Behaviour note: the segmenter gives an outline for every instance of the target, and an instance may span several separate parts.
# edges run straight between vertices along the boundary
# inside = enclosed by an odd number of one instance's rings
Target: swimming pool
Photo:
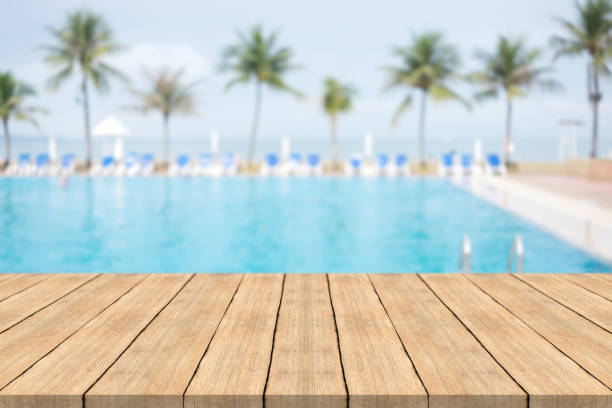
[[[453,272],[457,271],[462,236],[467,233],[473,242],[472,271],[477,272],[504,272],[512,238],[518,233],[524,235],[526,272],[599,272],[612,270],[610,266],[520,218],[476,197],[446,180],[430,178],[393,179],[271,179],[249,178],[207,179],[158,178],[116,179],[73,177],[64,189],[56,179],[0,179],[0,272]]]

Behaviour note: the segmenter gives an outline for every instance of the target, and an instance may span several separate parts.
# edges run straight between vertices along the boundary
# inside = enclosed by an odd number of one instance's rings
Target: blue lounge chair
[[[489,154],[487,157],[486,170],[487,174],[492,174],[503,175],[507,174],[507,170],[505,166],[501,161],[497,154]]]
[[[62,156],[61,165],[61,169],[63,173],[71,173],[74,171],[75,165],[75,158],[74,154],[65,154]]]
[[[260,174],[263,176],[267,176],[275,174],[277,171],[277,167],[279,163],[279,160],[277,155],[272,153],[266,155],[265,161],[263,165],[261,167]]]
[[[154,165],[153,154],[149,153],[146,153],[141,155],[140,160],[140,170],[143,175],[145,175],[152,174],[154,170]]]
[[[202,168],[208,168],[212,163],[212,155],[208,153],[204,153],[200,155],[199,162],[199,166]]]
[[[461,166],[464,174],[470,174],[472,173],[473,161],[472,155],[468,153],[464,153],[461,157]]]
[[[292,162],[297,164],[301,164],[302,160],[301,155],[298,153],[291,153],[290,158],[290,162]]]
[[[227,153],[223,156],[222,163],[222,173],[226,175],[232,175],[236,173],[236,168],[237,166],[235,157],[233,153]]]
[[[110,175],[114,173],[115,167],[115,161],[113,157],[111,156],[106,156],[102,158],[101,163],[101,173],[104,175]]]
[[[19,155],[17,165],[17,174],[22,175],[27,175],[31,174],[32,169],[31,162],[30,154],[27,153],[23,153]]]
[[[454,154],[452,153],[446,153],[442,155],[442,159],[440,164],[439,167],[439,174],[443,176],[445,176],[452,175],[454,171]]]
[[[189,169],[190,159],[189,155],[183,154],[177,157],[174,164],[170,170],[170,175],[182,175],[184,176],[189,174]]]
[[[359,175],[360,173],[361,168],[362,164],[362,160],[360,156],[356,155],[354,155],[350,157],[349,162],[349,166],[347,166],[346,170],[346,174],[350,176],[351,175]]]
[[[395,163],[398,168],[401,168],[407,165],[407,156],[404,154],[399,154],[396,156],[396,160]]]
[[[319,167],[320,160],[320,156],[317,154],[309,154],[307,160],[308,160],[308,164],[310,168],[316,168],[318,165]]]
[[[380,173],[384,175],[386,172],[387,167],[389,163],[389,156],[386,154],[379,154],[378,157],[378,168]]]
[[[269,167],[272,168],[276,167],[278,164],[278,156],[275,154],[268,154],[266,157],[266,162]]]
[[[128,176],[133,176],[139,173],[140,169],[140,162],[138,154],[134,152],[129,152],[131,153],[128,153],[125,159],[125,170]]]
[[[36,158],[36,173],[39,175],[43,175],[48,173],[49,171],[50,162],[49,155],[45,153],[41,153],[43,154],[38,154]]]
[[[209,153],[201,153],[198,159],[197,165],[193,172],[194,175],[211,175],[212,171],[213,159],[212,155]]]
[[[320,160],[320,156],[318,154],[312,153],[307,156],[307,175],[319,175],[323,172],[322,171]]]

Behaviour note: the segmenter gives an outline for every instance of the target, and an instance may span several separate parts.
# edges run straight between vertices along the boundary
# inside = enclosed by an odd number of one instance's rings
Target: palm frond
[[[49,27],[48,31],[54,41],[50,44],[38,47],[45,52],[44,61],[51,66],[60,69],[48,81],[49,87],[56,90],[73,72],[74,65],[80,66],[80,70],[100,91],[107,91],[110,79],[126,80],[120,72],[103,61],[104,57],[118,52],[121,48],[114,40],[111,31],[102,17],[86,10],[80,10],[75,12],[67,14],[63,25],[59,27]]]
[[[392,119],[392,126],[395,127],[398,125],[399,121],[400,118],[405,111],[407,109],[412,105],[413,97],[412,95],[407,95],[403,100],[394,113]]]
[[[237,31],[238,43],[234,44],[223,49],[219,66],[219,71],[233,73],[233,77],[226,85],[224,89],[228,90],[240,83],[244,83],[254,80],[267,85],[271,88],[288,92],[298,97],[302,96],[301,92],[288,85],[283,77],[289,72],[303,67],[293,62],[293,52],[289,47],[278,47],[279,31],[273,31],[267,35],[261,26],[256,25],[250,28],[247,32]]]

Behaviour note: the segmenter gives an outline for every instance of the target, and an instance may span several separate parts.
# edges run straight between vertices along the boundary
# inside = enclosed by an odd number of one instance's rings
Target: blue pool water
[[[476,197],[446,180],[421,178],[405,179],[260,179],[238,178],[217,180],[169,178],[113,179],[74,177],[64,189],[56,179],[0,179],[0,272],[453,272],[457,271],[461,237],[470,234],[473,248],[472,269],[476,272],[503,272],[514,234],[522,233],[526,249],[525,266],[526,272],[591,272],[612,271],[611,267],[522,219]]]

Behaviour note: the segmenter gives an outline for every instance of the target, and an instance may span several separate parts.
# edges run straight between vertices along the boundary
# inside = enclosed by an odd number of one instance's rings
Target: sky
[[[415,106],[404,115],[396,128],[391,127],[391,116],[407,91],[380,93],[386,76],[380,67],[395,63],[391,51],[393,46],[409,44],[412,34],[432,30],[442,31],[449,42],[456,45],[461,54],[463,74],[479,68],[473,57],[476,49],[491,50],[500,35],[524,36],[530,46],[545,48],[551,35],[561,31],[553,16],[573,18],[575,13],[573,0],[461,0],[402,1],[316,0],[305,2],[281,0],[226,1],[166,0],[133,1],[35,0],[4,0],[0,40],[0,70],[11,70],[19,79],[29,82],[39,90],[39,96],[30,102],[50,110],[41,120],[40,133],[27,124],[12,123],[13,133],[21,136],[48,135],[69,138],[81,138],[83,134],[82,110],[77,102],[78,86],[76,78],[68,82],[57,92],[49,92],[44,84],[53,71],[42,62],[43,54],[39,47],[52,41],[45,27],[62,25],[67,12],[86,8],[103,15],[125,50],[107,60],[131,78],[134,87],[144,87],[143,71],[164,68],[184,68],[189,79],[204,79],[198,90],[198,116],[172,118],[171,133],[173,138],[207,137],[212,130],[218,130],[223,137],[246,139],[249,133],[254,103],[253,84],[240,85],[227,92],[223,88],[229,77],[218,70],[221,50],[236,41],[236,30],[245,30],[255,24],[280,31],[280,43],[293,49],[296,61],[305,67],[287,76],[287,82],[307,95],[301,101],[288,94],[265,89],[260,138],[328,138],[329,123],[320,106],[324,78],[330,74],[358,89],[354,110],[339,119],[339,139],[362,138],[366,130],[382,138],[396,138],[399,143],[416,144],[418,112]],[[586,58],[563,59],[553,63],[548,51],[541,60],[542,65],[554,65],[552,76],[564,85],[563,92],[552,94],[533,92],[528,98],[515,101],[514,132],[518,148],[526,149],[533,140],[553,140],[561,133],[557,121],[568,118],[586,121],[577,136],[584,152],[589,142],[590,113],[586,95]],[[471,113],[459,104],[448,102],[428,105],[427,134],[428,139],[455,141],[473,140],[477,136],[501,143],[504,130],[505,102],[501,99],[475,105]],[[125,108],[136,103],[123,84],[113,82],[111,91],[105,94],[93,93],[91,97],[92,121],[94,125],[109,116],[116,116],[130,129],[133,137],[161,138],[161,118],[155,112],[145,116]],[[612,147],[612,82],[604,79],[602,86],[604,97],[601,107],[601,134],[603,153]],[[473,95],[474,88],[457,82],[453,88],[466,97]]]

